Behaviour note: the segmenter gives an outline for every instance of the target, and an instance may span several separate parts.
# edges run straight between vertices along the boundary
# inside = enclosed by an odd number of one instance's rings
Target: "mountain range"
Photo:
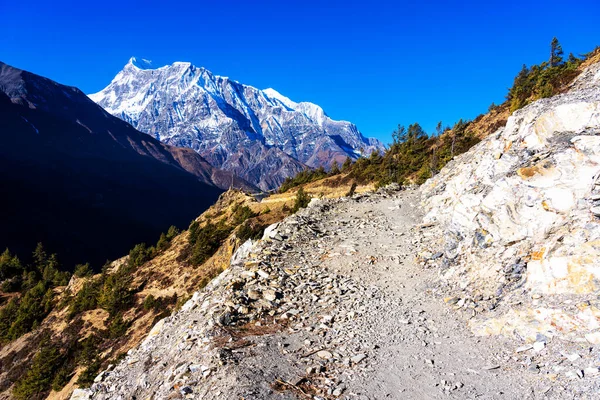
[[[187,62],[180,62],[154,69],[149,61],[132,58],[105,89],[88,96],[111,114],[129,123],[137,129],[165,143],[195,150],[214,167],[232,172],[264,190],[276,189],[286,177],[292,176],[308,167],[330,167],[334,161],[341,163],[348,157],[355,160],[361,155],[385,149],[379,140],[365,138],[351,122],[330,119],[319,105],[307,102],[294,102],[273,89],[260,90],[216,74]]]
[[[197,153],[189,149],[172,147],[138,131],[129,124],[107,113],[77,88],[62,85],[40,76],[0,63],[0,143],[0,180],[3,190],[0,218],[4,223],[0,234],[0,245],[20,254],[31,251],[37,242],[43,242],[52,252],[58,252],[66,264],[87,262],[102,263],[108,258],[119,257],[137,242],[154,242],[160,233],[172,225],[183,227],[214,202],[223,190],[231,185],[250,190],[253,186],[227,172],[215,169]]]

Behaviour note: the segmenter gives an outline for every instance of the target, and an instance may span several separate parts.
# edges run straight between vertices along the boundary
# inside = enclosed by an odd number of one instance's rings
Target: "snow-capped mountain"
[[[294,175],[306,167],[330,166],[334,160],[341,164],[348,155],[354,159],[375,150],[382,150],[383,146],[378,140],[365,138],[351,122],[331,120],[318,105],[306,102],[296,103],[272,89],[260,90],[214,74],[205,69],[186,62],[178,62],[153,70],[149,61],[132,58],[105,89],[89,97],[112,114],[128,122],[138,129],[168,144],[189,147],[195,150],[216,167],[231,171],[265,190],[276,188],[286,177]]]

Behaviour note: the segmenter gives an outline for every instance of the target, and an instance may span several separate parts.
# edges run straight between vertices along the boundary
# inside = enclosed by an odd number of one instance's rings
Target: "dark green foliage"
[[[0,309],[0,343],[5,341],[10,340],[9,331],[11,327],[15,321],[19,307],[19,303],[16,298],[12,298],[4,307]]]
[[[418,123],[411,124],[407,129],[400,124],[393,134],[394,142],[383,156],[375,152],[367,158],[363,157],[359,159],[351,166],[349,176],[354,179],[355,183],[364,184],[375,182],[377,187],[393,183],[403,184],[410,182],[420,184],[433,175],[455,156],[466,151],[479,141],[468,129],[470,123],[460,120],[452,130],[446,129],[446,135],[440,121],[438,125],[434,136],[429,137]]]
[[[69,382],[73,375],[73,371],[74,367],[72,363],[65,362],[62,366],[56,373],[53,378],[51,388],[55,391],[59,391]]]
[[[93,275],[93,271],[88,263],[84,264],[80,264],[76,265],[75,269],[73,274],[77,277],[80,278],[89,277]]]
[[[261,238],[264,232],[265,226],[255,222],[246,221],[246,222],[239,226],[237,230],[236,235],[241,242],[246,242],[248,239],[257,240]]]
[[[133,269],[138,267],[142,265],[146,262],[153,258],[154,254],[154,247],[147,247],[145,243],[140,243],[135,246],[130,252],[128,262],[129,267]]]
[[[299,210],[299,209],[304,208],[308,205],[311,199],[311,197],[306,193],[302,187],[301,186],[296,195],[294,206],[292,209],[293,214]]]
[[[128,308],[132,305],[134,292],[130,288],[132,279],[126,270],[120,271],[114,274],[106,275],[103,280],[103,284],[97,300],[99,306],[109,312],[110,316],[113,317]]]
[[[99,360],[93,360],[79,376],[77,382],[78,385],[83,387],[90,386],[93,382],[95,378],[98,374],[99,369],[100,371],[101,364]]]
[[[180,232],[178,228],[172,225],[169,228],[166,235],[167,240],[171,241],[174,238],[178,235],[179,235]]]
[[[167,238],[165,233],[161,233],[160,237],[156,245],[156,250],[159,251],[164,251],[168,249],[170,245],[170,241]]]
[[[53,294],[52,289],[48,288],[44,282],[40,281],[34,287],[27,291],[19,302],[19,306],[15,314],[14,319],[6,335],[3,339],[8,340],[13,340],[28,332],[39,325],[52,308],[52,302]]]
[[[117,339],[122,337],[126,332],[130,325],[130,322],[124,321],[122,313],[119,313],[112,319],[108,326],[108,337],[111,339]]]
[[[91,364],[97,359],[98,353],[98,346],[99,338],[93,335],[91,335],[79,342],[77,351],[77,355],[75,358],[76,362],[81,365],[87,366]]]
[[[248,219],[249,219],[254,217],[258,215],[252,211],[248,206],[239,204],[234,207],[232,218],[234,227],[235,226],[239,225]]]
[[[228,237],[232,230],[223,220],[215,224],[207,222],[202,228],[196,220],[191,225],[189,231],[189,241],[191,248],[191,255],[189,259],[193,265],[201,265],[217,251],[223,241]]]
[[[156,299],[153,295],[149,294],[144,300],[143,305],[144,310],[148,310],[153,309],[157,306],[158,303]]]
[[[50,390],[54,381],[55,376],[63,367],[64,360],[56,346],[46,341],[42,344],[39,352],[35,355],[31,366],[27,371],[15,384],[13,391],[15,398],[19,400],[26,400],[40,398]],[[62,383],[60,378],[55,384]]]
[[[331,175],[327,174],[327,173],[323,167],[318,168],[313,170],[309,169],[300,172],[294,177],[287,177],[280,187],[278,192],[283,193],[294,187],[319,180]]]
[[[552,96],[558,93],[570,82],[577,76],[579,65],[584,61],[570,54],[567,62],[563,62],[563,50],[558,41],[555,37],[551,42],[550,57],[548,62],[544,62],[538,65],[534,65],[530,68],[524,65],[519,73],[515,78],[513,85],[510,89],[506,99],[509,101],[511,113],[525,106],[530,102],[538,99]]]
[[[554,37],[551,42],[551,50],[550,54],[549,63],[550,67],[554,67],[559,65],[562,63],[563,59],[562,57],[564,53],[561,45],[556,37]]]
[[[0,256],[0,281],[13,278],[19,276],[24,272],[24,268],[19,259],[14,255],[10,253],[9,249],[6,249]]]
[[[165,235],[165,233],[161,233],[160,237],[157,243],[156,248],[157,251],[164,251],[168,249],[170,247],[172,239],[180,233],[176,226],[171,226],[167,232]]]
[[[351,167],[352,165],[352,161],[350,157],[347,157],[343,164],[342,165],[341,171],[343,172],[347,172]]]
[[[92,335],[79,342],[77,354],[74,361],[79,365],[86,367],[84,371],[78,376],[77,384],[84,387],[92,384],[100,369],[101,363],[98,357],[98,344],[99,340],[96,336]]]
[[[68,317],[72,318],[82,312],[95,309],[98,305],[98,298],[101,292],[102,286],[102,279],[96,279],[85,282],[82,287],[71,301]]]
[[[340,173],[341,172],[338,164],[337,161],[334,161],[331,166],[330,173],[329,171],[329,176],[334,176]]]

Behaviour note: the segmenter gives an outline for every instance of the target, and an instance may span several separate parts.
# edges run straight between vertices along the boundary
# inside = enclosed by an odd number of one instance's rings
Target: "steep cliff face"
[[[306,167],[330,166],[335,159],[341,164],[346,157],[356,158],[373,150],[383,150],[383,145],[378,140],[365,138],[351,122],[331,120],[318,105],[306,102],[296,103],[272,89],[260,90],[214,74],[207,70],[182,62],[154,69],[146,62],[132,58],[106,88],[90,97],[110,113],[130,123],[138,129],[166,143],[194,149],[216,167],[231,171],[263,189],[275,189],[287,176],[292,176]]]
[[[516,334],[534,339],[538,333],[584,338],[593,343],[600,343],[600,311],[596,306],[600,285],[600,78],[600,64],[593,64],[580,75],[567,93],[538,101],[512,114],[505,126],[450,163],[436,176],[422,185],[423,204],[427,214],[424,221],[436,224],[445,237],[442,246],[443,256],[435,262],[441,267],[443,277],[456,286],[465,308],[473,298],[487,298],[494,309],[500,299],[521,296],[522,306],[509,310],[495,319],[474,323],[474,330],[480,334],[495,333]]]

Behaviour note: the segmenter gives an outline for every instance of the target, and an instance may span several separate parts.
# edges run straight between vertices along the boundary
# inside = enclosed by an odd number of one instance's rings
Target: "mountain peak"
[[[263,93],[266,94],[269,98],[273,98],[278,100],[282,102],[283,104],[289,108],[294,109],[296,108],[297,104],[297,103],[288,98],[289,97],[284,96],[274,89],[272,88],[268,88],[263,90]]]
[[[131,57],[128,62],[126,66],[132,66],[139,69],[154,69],[153,64],[152,66],[152,61],[147,59],[141,58]]]
[[[147,72],[139,68],[136,61],[119,74],[104,90],[88,96],[110,113],[128,122],[138,129],[166,143],[189,147],[198,152],[213,166],[233,172],[264,190],[276,189],[287,177],[294,175],[307,167],[329,167],[334,160],[341,164],[347,157],[356,158],[361,148],[368,152],[383,150],[383,145],[376,140],[364,138],[354,124],[329,118],[320,106],[307,102],[295,102],[273,89],[261,90],[221,76],[213,75],[210,71],[187,62],[176,62]]]

